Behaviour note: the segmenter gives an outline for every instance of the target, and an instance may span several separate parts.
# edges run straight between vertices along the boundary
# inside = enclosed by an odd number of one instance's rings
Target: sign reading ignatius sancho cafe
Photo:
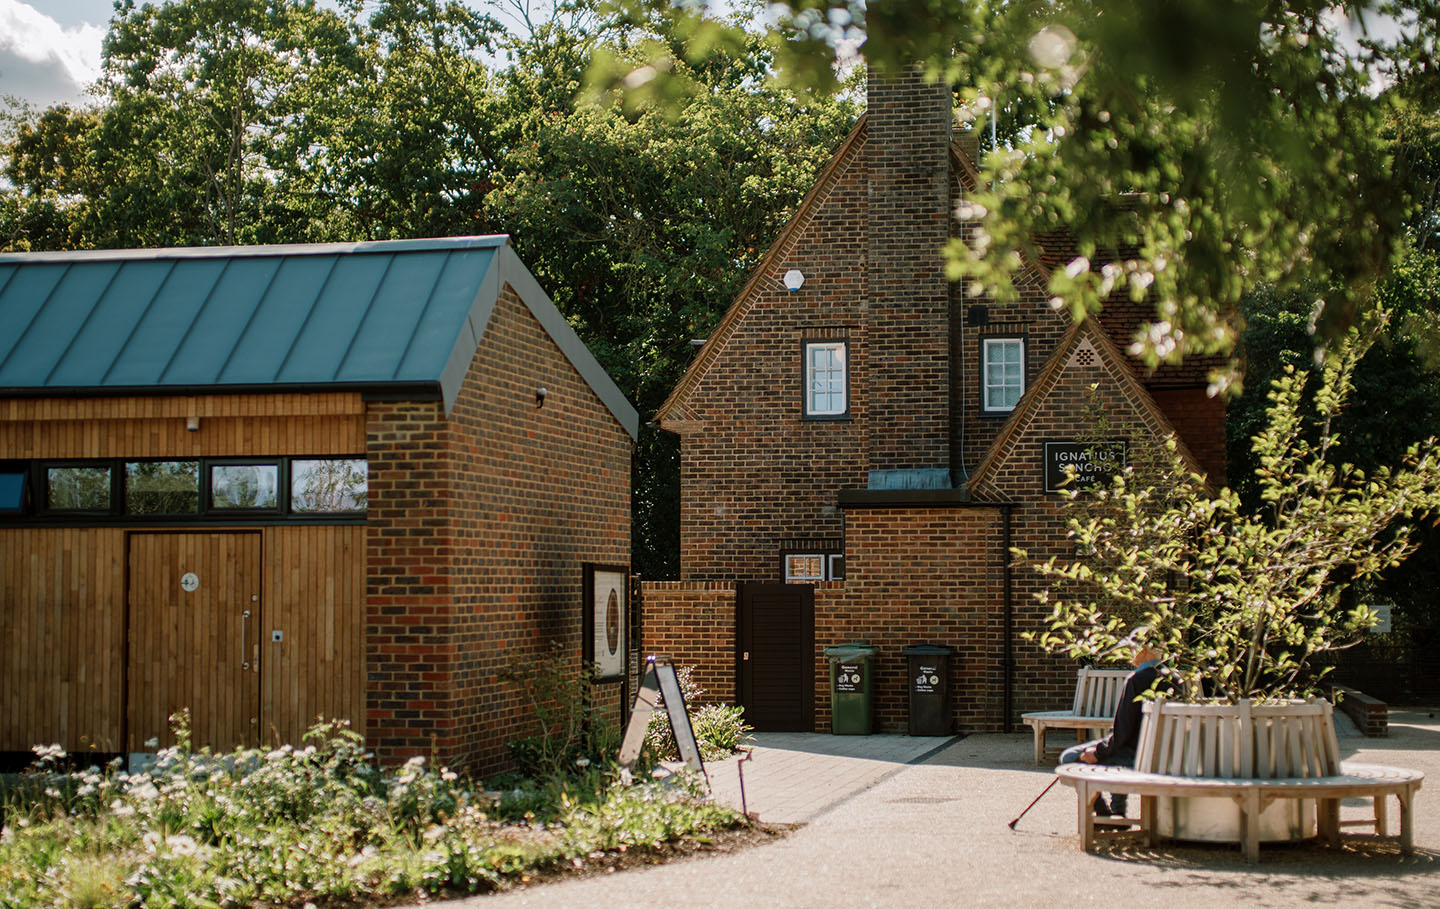
[[[1076,472],[1075,485],[1082,487],[1089,486],[1126,467],[1127,448],[1125,441],[1117,440],[1092,442],[1060,441],[1044,441],[1044,488],[1046,492],[1058,492],[1064,488],[1071,468]]]

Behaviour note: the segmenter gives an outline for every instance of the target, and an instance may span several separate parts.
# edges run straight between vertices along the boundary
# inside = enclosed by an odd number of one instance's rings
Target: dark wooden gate
[[[739,702],[745,709],[745,719],[758,731],[813,731],[815,662],[813,620],[813,587],[806,585],[767,584],[739,584],[737,615],[737,666]]]

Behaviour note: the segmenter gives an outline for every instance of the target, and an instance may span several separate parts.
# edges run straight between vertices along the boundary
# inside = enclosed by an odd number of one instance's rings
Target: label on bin
[[[863,664],[859,663],[852,664],[840,663],[837,668],[835,683],[835,692],[840,693],[860,693],[864,692]]]
[[[913,689],[916,693],[935,693],[940,683],[940,678],[938,666],[930,666],[920,665],[916,676],[912,679]]]

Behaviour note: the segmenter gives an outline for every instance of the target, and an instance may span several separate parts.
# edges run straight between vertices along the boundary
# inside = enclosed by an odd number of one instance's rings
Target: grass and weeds
[[[0,857],[0,906],[206,906],[405,901],[438,894],[483,892],[589,864],[612,865],[616,856],[702,844],[748,823],[739,813],[709,802],[683,778],[624,784],[612,764],[583,757],[569,760],[569,749],[545,744],[539,762],[550,772],[536,779],[511,775],[502,788],[477,786],[418,758],[397,769],[380,769],[365,751],[360,736],[339,723],[316,726],[301,746],[218,754],[191,748],[183,719],[177,726],[179,745],[161,751],[149,769],[127,773],[115,765],[76,772],[64,770],[59,748],[38,748],[39,762],[4,794]]]

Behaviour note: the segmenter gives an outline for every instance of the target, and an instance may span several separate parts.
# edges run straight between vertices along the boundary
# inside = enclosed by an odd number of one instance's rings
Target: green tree
[[[837,97],[808,103],[766,79],[771,59],[763,40],[751,39],[744,54],[718,55],[702,66],[678,65],[684,77],[706,87],[674,108],[643,104],[628,111],[576,102],[584,74],[597,55],[631,56],[642,39],[674,41],[663,18],[641,26],[621,25],[592,31],[552,20],[512,47],[515,63],[499,77],[512,115],[506,122],[507,166],[503,181],[489,196],[490,212],[514,237],[518,251],[616,381],[644,415],[653,414],[687,367],[694,350],[690,340],[706,337],[858,114],[853,104]],[[643,433],[635,458],[634,560],[647,577],[674,577],[678,569],[678,465],[676,440],[648,428]]]
[[[1341,338],[1358,313],[1373,304],[1372,285],[1393,266],[1423,178],[1417,177],[1417,159],[1391,154],[1384,113],[1391,109],[1432,113],[1437,109],[1436,51],[1440,12],[1437,0],[1386,0],[1320,4],[1291,0],[1262,4],[1230,0],[1044,0],[782,0],[779,23],[769,38],[791,83],[823,89],[833,86],[836,63],[859,51],[881,71],[920,61],[932,75],[963,87],[961,115],[983,126],[992,110],[1024,110],[1032,119],[1013,144],[985,155],[983,187],[964,210],[974,236],[949,248],[950,273],[977,292],[1003,299],[1014,294],[1012,279],[1036,238],[1062,227],[1076,234],[1080,255],[1050,281],[1055,304],[1078,317],[1095,312],[1112,291],[1154,301],[1157,315],[1136,339],[1136,350],[1152,362],[1233,349],[1242,297],[1254,287],[1323,285],[1328,289],[1317,326],[1322,339]],[[656,42],[643,66],[660,73],[744,41],[735,26],[703,18],[703,5],[631,0],[631,8],[661,9],[682,21],[689,40],[679,50]],[[666,95],[641,68],[619,60],[591,74],[596,90]],[[1362,29],[1399,22],[1394,39]],[[1222,389],[1239,377],[1233,368],[1213,377]]]
[[[1440,450],[1433,437],[1406,448],[1398,462],[1367,471],[1335,458],[1342,441],[1339,420],[1353,391],[1356,366],[1366,350],[1353,329],[1344,344],[1326,359],[1313,392],[1306,395],[1307,373],[1287,365],[1273,383],[1264,424],[1253,440],[1259,509],[1247,511],[1235,490],[1207,491],[1202,478],[1188,473],[1170,445],[1171,462],[1158,477],[1119,473],[1104,490],[1071,492],[1068,528],[1079,556],[1036,563],[1055,597],[1049,630],[1031,637],[1045,648],[1083,659],[1116,653],[1133,630],[1166,653],[1171,672],[1192,692],[1204,683],[1214,695],[1228,699],[1294,697],[1313,694],[1318,677],[1309,663],[1316,655],[1352,644],[1374,621],[1366,606],[1351,606],[1345,592],[1403,561],[1415,549],[1414,525],[1440,508]]]

